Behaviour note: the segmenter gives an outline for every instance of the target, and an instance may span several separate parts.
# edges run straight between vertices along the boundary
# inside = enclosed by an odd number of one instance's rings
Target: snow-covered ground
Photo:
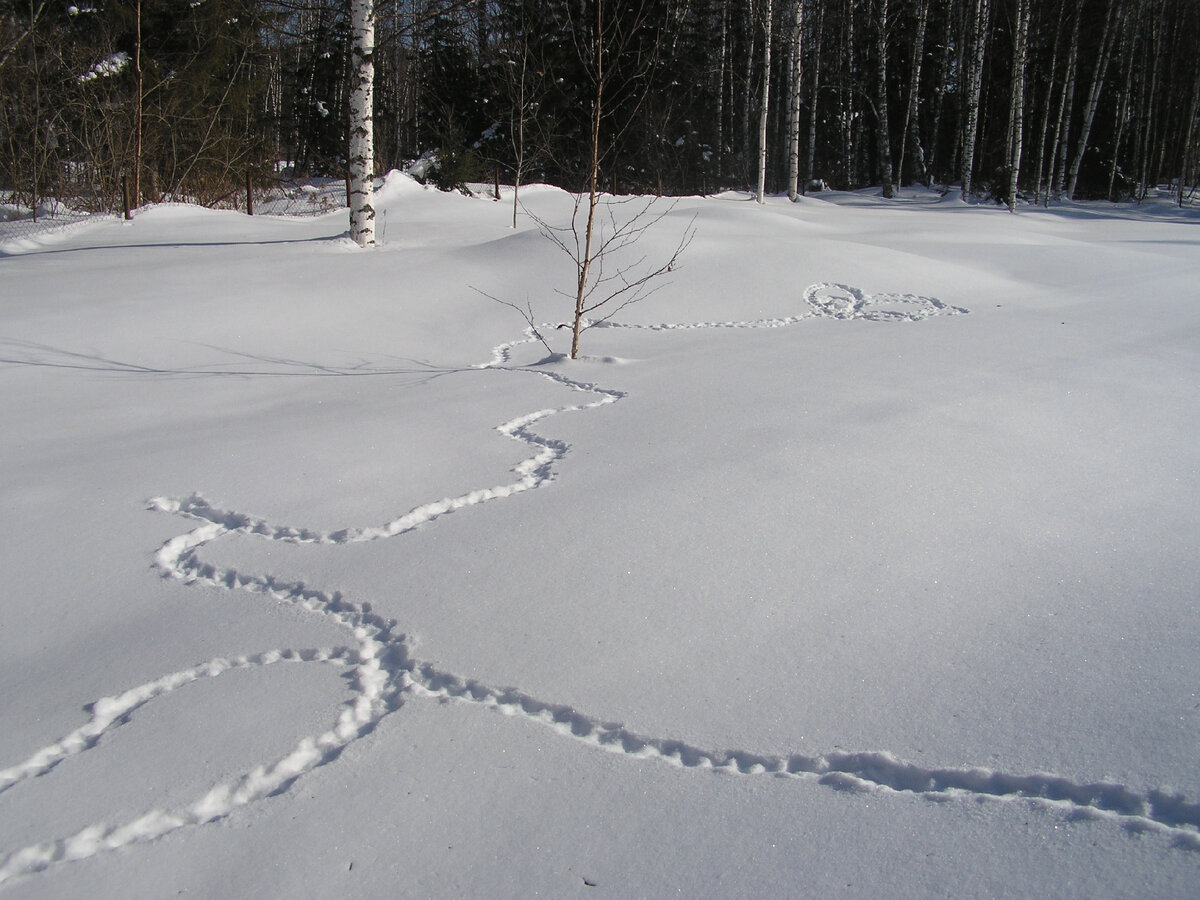
[[[380,249],[363,253],[346,241],[344,214],[302,221],[168,206],[0,246],[0,894],[15,897],[320,897],[1197,896],[1200,872],[1200,217],[1170,208],[1073,205],[1016,214],[915,193],[892,203],[862,193],[753,204],[740,194],[681,201],[633,253],[668,254],[695,215],[696,239],[662,291],[584,335],[582,360],[548,359],[515,312],[479,292],[531,306],[539,322],[566,317],[572,262],[502,203],[435,192],[392,175],[380,196]],[[527,207],[550,223],[568,218],[571,200],[557,190],[529,188]]]

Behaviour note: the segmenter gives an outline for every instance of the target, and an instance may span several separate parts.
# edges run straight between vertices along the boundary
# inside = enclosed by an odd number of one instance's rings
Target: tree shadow
[[[481,370],[470,366],[439,366],[427,361],[401,357],[387,357],[374,361],[363,358],[355,362],[337,365],[287,357],[253,353],[207,344],[197,345],[232,358],[231,362],[206,365],[170,367],[146,365],[109,356],[96,351],[76,351],[32,341],[0,338],[0,367],[28,367],[73,370],[121,376],[146,376],[180,378],[287,378],[420,376],[410,384],[423,384],[446,375]]]

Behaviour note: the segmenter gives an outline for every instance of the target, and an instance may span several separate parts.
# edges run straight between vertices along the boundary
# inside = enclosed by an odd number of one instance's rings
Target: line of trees
[[[286,167],[299,175],[343,177],[352,162],[350,116],[356,98],[371,103],[374,169],[385,170],[432,152],[431,177],[448,187],[470,180],[545,181],[580,190],[593,179],[590,139],[598,126],[604,151],[597,177],[604,189],[670,195],[739,187],[796,194],[819,182],[840,188],[938,183],[1010,204],[1059,196],[1135,198],[1164,183],[1183,193],[1196,183],[1200,138],[1200,1],[1188,0],[633,0],[608,5],[623,38],[597,69],[592,29],[598,0],[373,0],[372,93],[361,83],[354,14],[372,5],[362,0],[0,0],[0,192],[29,205],[44,196],[68,197],[92,208],[118,208],[122,177],[132,178],[135,203],[171,195],[220,204],[241,195],[248,171],[261,180]],[[594,119],[595,71],[605,72],[604,116]]]

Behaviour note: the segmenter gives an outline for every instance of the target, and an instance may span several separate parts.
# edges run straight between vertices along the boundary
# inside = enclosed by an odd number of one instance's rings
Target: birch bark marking
[[[815,180],[815,159],[817,128],[817,113],[820,94],[820,86],[821,66],[817,64],[812,67],[811,101],[809,108],[809,123],[806,182],[810,184]],[[824,4],[818,4],[814,40],[814,46],[812,50],[813,59],[819,62],[821,55],[823,39],[824,9]]]
[[[793,6],[790,91],[789,104],[789,148],[788,157],[789,171],[788,198],[794,202],[799,198],[800,149],[800,119],[802,92],[803,10],[803,0],[792,0]]]
[[[135,51],[134,60],[135,82],[135,146],[134,150],[133,203],[134,207],[140,207],[142,203],[141,182],[141,173],[143,165],[143,72],[141,62],[142,28],[142,13],[141,0],[137,0],[135,7]]]
[[[975,0],[973,22],[969,30],[971,42],[971,55],[969,59],[969,74],[967,82],[966,119],[962,143],[962,198],[966,203],[970,201],[975,158],[975,146],[977,142],[984,57],[986,49],[988,24],[990,19],[990,0]]]
[[[374,158],[373,150],[374,10],[373,0],[352,0],[351,13],[351,63],[353,83],[349,98],[349,138],[350,228],[351,238],[361,247],[367,248],[375,246],[373,194]]]
[[[767,129],[769,108],[773,10],[773,0],[764,0],[760,8],[763,16],[764,49],[762,67],[762,89],[760,101],[759,120],[758,177],[756,199],[759,204],[764,204],[767,155]]]
[[[1013,72],[1008,129],[1009,141],[1007,204],[1010,212],[1015,212],[1020,168],[1023,149],[1026,68],[1028,35],[1031,13],[1030,0],[1017,0]]]
[[[1052,160],[1053,172],[1051,191],[1055,200],[1060,199],[1063,193],[1067,168],[1068,140],[1071,121],[1073,114],[1077,72],[1080,26],[1082,18],[1084,0],[1076,0],[1075,17],[1063,91],[1059,106],[1055,148]]]
[[[1096,112],[1106,77],[1115,38],[1113,25],[1115,17],[1121,12],[1119,3],[1110,0],[1105,17],[1098,58],[1087,102],[1085,107],[1082,129],[1076,148],[1076,152],[1067,175],[1066,196],[1071,199],[1075,195],[1079,172],[1087,149]]]
[[[877,144],[883,197],[891,200],[894,196],[893,182],[894,178],[890,145],[888,93],[887,59],[889,47],[889,0],[878,0],[876,44],[877,57],[876,80],[876,92]]]
[[[929,0],[918,0],[916,12],[916,28],[912,44],[911,70],[907,102],[896,170],[896,174],[901,184],[905,182],[904,170],[908,145],[912,143],[913,159],[917,174],[914,180],[925,181],[925,166],[923,150],[918,127],[919,97],[929,6]]]
[[[1059,4],[1057,22],[1052,55],[1047,73],[1045,94],[1039,135],[1037,141],[1037,155],[1035,167],[1036,178],[1035,191],[1035,204],[1041,204],[1043,197],[1043,186],[1048,183],[1048,173],[1046,172],[1047,142],[1049,138],[1049,127],[1062,40],[1065,26],[1065,4]]]

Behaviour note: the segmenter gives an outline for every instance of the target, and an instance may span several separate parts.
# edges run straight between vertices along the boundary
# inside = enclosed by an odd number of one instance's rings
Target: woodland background
[[[543,181],[578,190],[586,183],[596,52],[602,53],[608,86],[602,123],[601,184],[614,191],[675,195],[748,187],[761,175],[769,191],[882,186],[885,196],[904,183],[958,185],[964,195],[1041,202],[1053,197],[1137,199],[1166,184],[1182,199],[1196,182],[1200,110],[1200,3],[1192,0],[651,0],[605,4],[613,30],[601,44],[592,33],[597,0],[381,0],[375,6],[375,167],[380,173],[427,155],[429,177],[447,189],[472,181]],[[24,0],[0,0],[0,199],[28,209],[49,196],[88,210],[120,209],[123,178],[134,178],[134,203],[169,199],[231,206],[244,196],[247,177],[262,185],[280,177],[345,177],[347,160],[351,0]]]

